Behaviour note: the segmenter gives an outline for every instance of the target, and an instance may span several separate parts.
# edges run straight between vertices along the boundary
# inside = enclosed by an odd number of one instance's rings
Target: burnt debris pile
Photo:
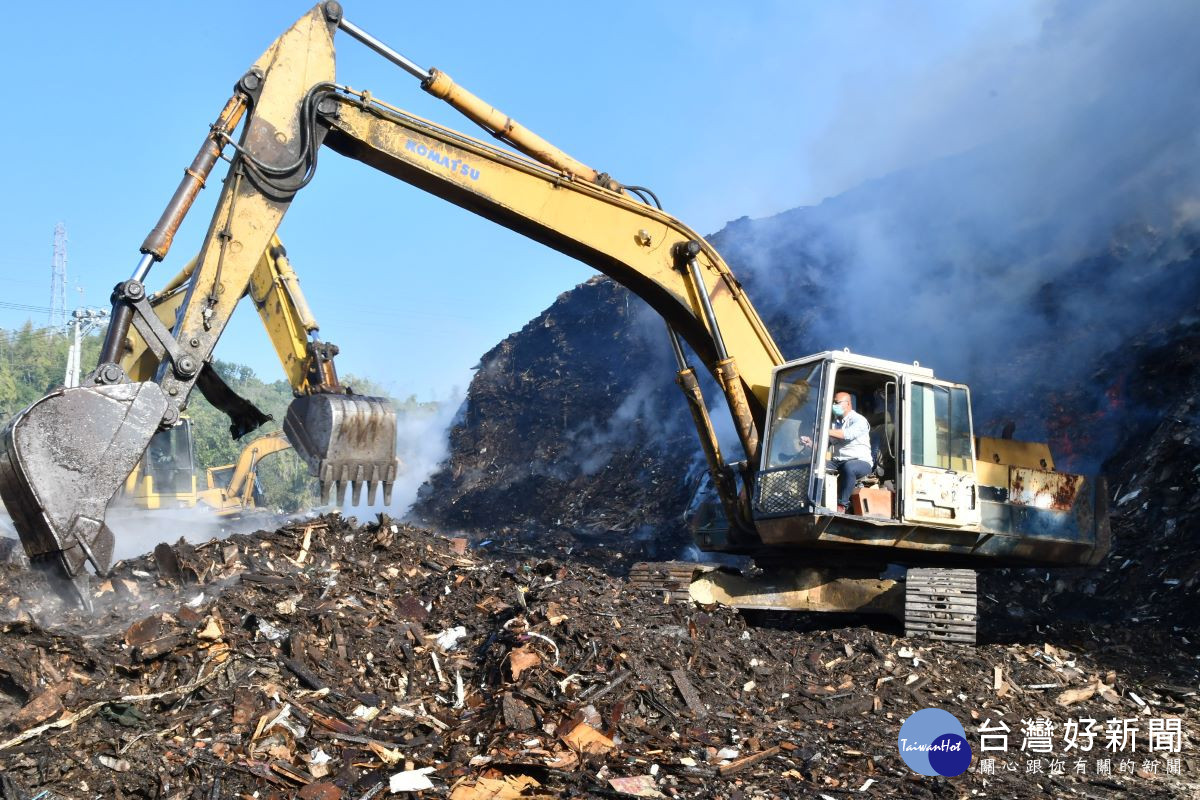
[[[1164,323],[1115,353],[1083,384],[1055,395],[1051,416],[1064,429],[1085,429],[1090,421],[1102,435],[1119,444],[1101,469],[1108,479],[1112,547],[1104,563],[1087,570],[1034,571],[1016,575],[1006,572],[984,578],[999,590],[1008,581],[1017,580],[1029,590],[1021,594],[1027,601],[1008,608],[1023,624],[1056,619],[1123,621],[1136,626],[1194,626],[1200,601],[1200,450],[1200,313],[1193,311],[1175,322]],[[1064,433],[1061,444],[1071,439]]]
[[[162,545],[150,556],[123,563],[95,589],[99,620],[41,602],[37,575],[5,566],[0,651],[0,796],[7,798],[370,798],[393,795],[459,798],[618,797],[958,796],[973,790],[996,796],[1186,797],[1197,777],[1186,751],[1128,754],[1132,768],[1102,774],[1052,768],[1026,773],[1021,720],[1045,717],[1129,718],[1144,731],[1150,718],[1181,720],[1188,733],[1200,726],[1195,647],[1163,631],[1120,626],[1057,629],[1044,641],[963,647],[907,641],[884,628],[809,629],[758,623],[729,610],[665,602],[587,564],[440,537],[387,519],[363,526],[331,516],[201,545]],[[975,754],[1022,763],[1020,771],[973,769],[952,783],[913,774],[899,759],[894,731],[909,714],[928,705],[954,708],[975,748],[981,726],[1011,728],[1007,751]]]
[[[414,512],[440,528],[541,536],[548,532],[571,532],[586,541],[606,542],[629,555],[639,551],[648,557],[669,556],[685,543],[681,513],[688,500],[688,473],[698,451],[673,376],[665,330],[638,298],[608,279],[596,278],[563,295],[545,312],[483,356],[465,402],[450,433],[450,457],[422,489]]]

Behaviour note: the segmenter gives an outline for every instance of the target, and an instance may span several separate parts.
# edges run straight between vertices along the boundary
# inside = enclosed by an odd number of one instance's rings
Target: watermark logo
[[[915,712],[906,719],[899,732],[898,741],[899,753],[910,769],[922,775],[952,777],[962,774],[969,767],[972,757],[972,750],[965,737],[965,730],[959,721],[947,711],[935,708],[927,708]]]

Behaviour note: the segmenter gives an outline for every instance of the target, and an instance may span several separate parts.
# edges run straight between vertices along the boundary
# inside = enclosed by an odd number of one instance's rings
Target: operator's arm
[[[831,439],[843,440],[847,441],[861,438],[866,440],[870,434],[870,426],[866,418],[859,414],[854,414],[845,421],[841,427],[831,427],[829,434]]]

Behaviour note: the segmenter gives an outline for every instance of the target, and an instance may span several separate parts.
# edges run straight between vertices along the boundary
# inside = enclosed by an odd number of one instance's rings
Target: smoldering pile
[[[362,528],[333,516],[202,545],[160,546],[153,555],[120,564],[111,578],[95,583],[98,619],[60,608],[51,618],[34,574],[7,568],[2,581],[9,592],[0,638],[0,767],[5,798],[186,798],[241,797],[368,798],[405,791],[458,798],[593,796],[763,797],[865,795],[955,797],[970,789],[997,795],[1185,796],[1198,776],[1189,760],[1178,775],[1167,775],[1163,753],[1128,774],[1098,775],[972,771],[952,782],[914,775],[896,754],[896,729],[913,710],[936,705],[956,709],[974,741],[979,725],[1002,718],[1017,730],[1021,719],[1067,711],[1100,719],[1154,715],[1179,719],[1190,733],[1200,721],[1194,663],[1168,634],[1098,626],[1035,632],[1018,644],[990,643],[974,649],[906,641],[885,628],[825,629],[751,620],[731,610],[667,602],[577,561],[521,552],[520,542],[450,540],[382,518]]]

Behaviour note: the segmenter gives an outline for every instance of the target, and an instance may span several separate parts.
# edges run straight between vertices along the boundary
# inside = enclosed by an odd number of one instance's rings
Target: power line
[[[0,301],[0,308],[41,313],[48,313],[54,310],[52,308],[25,304]]]

